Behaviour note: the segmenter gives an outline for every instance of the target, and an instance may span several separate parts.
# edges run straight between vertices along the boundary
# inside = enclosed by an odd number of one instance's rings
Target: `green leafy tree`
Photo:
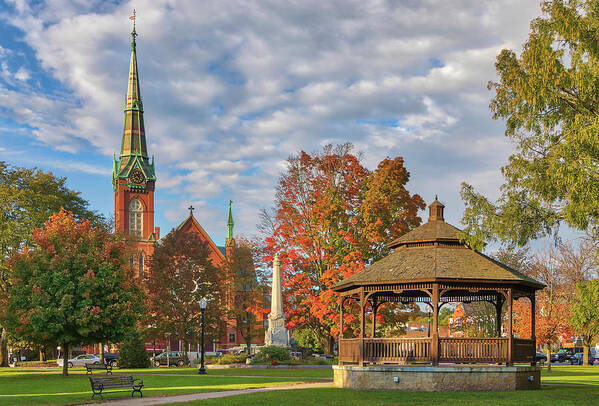
[[[8,290],[1,298],[5,308],[0,315],[3,324],[16,338],[48,346],[62,345],[64,357],[63,375],[68,375],[67,364],[68,350],[71,345],[86,344],[110,341],[119,342],[136,322],[137,317],[142,313],[141,293],[134,281],[134,275],[126,260],[126,245],[122,239],[101,227],[92,227],[89,221],[76,221],[72,213],[62,210],[50,217],[43,229],[35,229],[31,241],[32,249],[12,255],[9,264]]]
[[[63,207],[74,214],[75,218],[90,220],[95,226],[104,222],[103,217],[88,209],[88,204],[79,194],[66,186],[66,178],[57,178],[51,173],[42,171],[36,168],[30,169],[10,166],[6,162],[0,161],[0,291],[5,293],[8,288],[9,272],[7,261],[12,254],[21,250],[23,246],[30,244],[33,229],[41,227],[48,218]],[[0,366],[7,366],[7,332],[0,323]]]
[[[555,232],[562,223],[579,230],[596,227],[599,216],[599,144],[596,137],[599,132],[599,24],[599,0],[546,0],[541,3],[543,15],[531,21],[531,31],[520,55],[511,50],[504,50],[499,54],[495,66],[500,80],[488,84],[496,92],[490,106],[494,118],[504,120],[506,124],[505,135],[515,143],[516,151],[502,169],[505,183],[501,186],[499,200],[495,204],[466,184],[462,185],[461,195],[467,206],[464,216],[465,232],[472,236],[465,239],[473,248],[481,249],[483,241],[493,240],[523,246],[530,240]]]
[[[576,333],[582,336],[583,340],[583,361],[584,365],[588,365],[588,352],[593,340],[599,336],[599,279],[594,279],[587,282],[577,284],[576,289],[576,295],[572,303],[570,313],[571,315],[570,322]]]
[[[300,347],[309,349],[316,353],[320,353],[323,352],[322,344],[310,329],[306,328],[301,328],[293,331],[293,337],[297,342]]]
[[[445,326],[449,325],[449,320],[453,315],[454,311],[455,310],[449,307],[442,307],[439,313],[439,325]]]
[[[119,350],[119,367],[124,368],[146,368],[150,366],[150,361],[145,346],[143,336],[138,331],[134,330],[127,334]]]

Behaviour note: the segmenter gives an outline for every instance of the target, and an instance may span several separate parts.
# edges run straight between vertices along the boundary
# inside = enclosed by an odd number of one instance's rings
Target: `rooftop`
[[[393,252],[360,272],[339,282],[333,289],[337,291],[345,291],[358,286],[393,283],[447,281],[508,282],[526,285],[535,289],[543,289],[543,284],[483,254],[469,248],[458,238],[461,230],[445,222],[443,215],[444,205],[436,199],[429,207],[429,217],[428,222],[402,236],[388,245]]]

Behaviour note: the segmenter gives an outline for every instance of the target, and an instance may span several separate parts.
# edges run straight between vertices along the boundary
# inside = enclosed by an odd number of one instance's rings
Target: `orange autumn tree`
[[[365,265],[382,257],[389,251],[385,244],[421,224],[417,211],[426,207],[423,199],[417,194],[411,195],[405,187],[409,179],[409,173],[404,166],[403,158],[384,159],[373,172],[363,166],[360,156],[352,153],[352,144],[326,146],[321,153],[309,154],[303,151],[287,160],[287,171],[281,175],[275,199],[275,213],[271,216],[265,213],[262,228],[267,234],[265,241],[265,261],[271,261],[276,251],[280,253],[284,302],[288,328],[309,330],[328,354],[332,353],[335,336],[339,333],[337,324],[339,303],[338,296],[329,289],[337,282],[362,270]],[[401,319],[401,313],[396,310],[386,312],[396,320]],[[351,328],[354,321],[350,313],[345,328]]]

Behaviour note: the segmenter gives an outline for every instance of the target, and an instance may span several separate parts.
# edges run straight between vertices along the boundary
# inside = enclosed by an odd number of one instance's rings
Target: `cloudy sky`
[[[218,244],[224,240],[227,201],[233,199],[237,233],[254,234],[260,208],[271,206],[278,175],[285,167],[286,157],[302,149],[311,152],[328,143],[352,142],[364,155],[364,163],[372,169],[384,157],[402,155],[412,176],[408,188],[430,202],[436,193],[447,206],[447,220],[457,225],[464,207],[459,197],[460,182],[466,181],[493,198],[501,181],[499,169],[513,149],[503,134],[503,124],[490,119],[488,81],[495,78],[493,62],[502,48],[520,49],[528,34],[530,20],[540,14],[539,0],[366,0],[156,1],[126,1],[56,0],[46,1],[0,0],[0,159],[21,166],[36,166],[68,178],[69,186],[81,192],[94,208],[111,216],[113,209],[111,178],[112,154],[119,151],[130,53],[130,11],[137,9],[138,59],[149,153],[155,155],[157,172],[156,221],[163,234],[186,217],[189,204],[196,206],[196,216]]]

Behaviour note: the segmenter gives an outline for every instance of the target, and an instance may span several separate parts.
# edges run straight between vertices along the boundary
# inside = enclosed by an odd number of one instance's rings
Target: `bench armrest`
[[[143,380],[141,379],[134,379],[133,381],[133,385],[136,386],[143,387],[144,385]]]

